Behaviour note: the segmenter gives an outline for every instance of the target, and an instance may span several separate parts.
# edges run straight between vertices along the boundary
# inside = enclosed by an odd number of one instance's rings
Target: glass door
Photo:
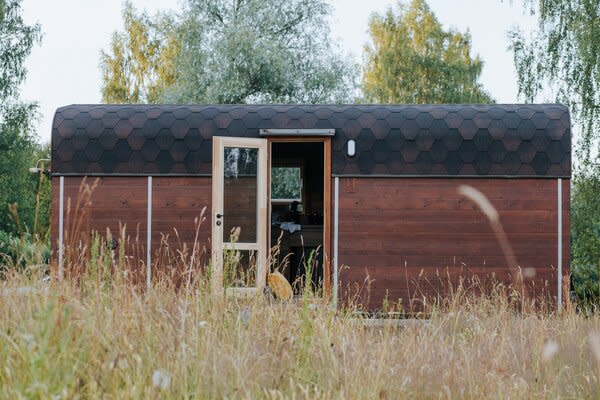
[[[213,137],[212,212],[212,265],[211,284],[214,293],[221,295],[224,291],[228,294],[237,296],[252,295],[266,285],[267,215],[267,140],[229,137]]]

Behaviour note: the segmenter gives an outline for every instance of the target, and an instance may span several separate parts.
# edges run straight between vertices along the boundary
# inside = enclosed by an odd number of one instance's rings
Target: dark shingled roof
[[[571,136],[569,110],[561,105],[253,105],[72,105],[58,109],[54,117],[52,133],[52,174],[210,175],[212,158],[212,136],[259,137],[260,128],[332,128],[336,131],[333,140],[332,173],[336,175],[459,176],[526,176],[569,177],[571,173]],[[346,144],[349,139],[356,139],[357,153],[353,158],[346,155]]]

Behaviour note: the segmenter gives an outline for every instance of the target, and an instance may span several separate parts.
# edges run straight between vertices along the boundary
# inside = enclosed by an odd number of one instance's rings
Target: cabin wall
[[[195,244],[201,265],[206,265],[210,258],[211,213],[212,199],[212,179],[208,177],[153,177],[152,200],[152,255],[153,264],[159,263],[158,268],[163,269],[176,264],[181,260],[174,261],[164,257],[167,247],[171,252],[184,251],[189,259]]]
[[[338,261],[341,299],[370,308],[379,308],[386,297],[393,304],[400,298],[405,307],[420,307],[424,296],[430,301],[445,294],[463,278],[468,279],[476,275],[484,283],[494,277],[509,284],[510,278],[503,253],[485,216],[474,204],[457,193],[458,185],[470,185],[482,191],[496,208],[521,268],[535,268],[536,276],[527,283],[537,287],[536,293],[557,296],[557,179],[419,178],[357,178],[339,177]],[[152,260],[163,268],[175,265],[162,257],[165,250],[159,251],[162,238],[171,250],[192,249],[195,241],[205,264],[210,258],[210,225],[212,181],[210,177],[154,177],[152,188]],[[89,185],[96,185],[85,218],[80,218],[81,238],[90,238],[93,230],[105,234],[108,228],[114,234],[125,223],[130,243],[139,244],[128,250],[134,266],[145,262],[148,177],[104,177],[86,179]],[[65,177],[65,240],[67,244],[72,230],[81,177]],[[570,181],[563,178],[563,274],[569,272],[569,235]],[[52,224],[52,244],[56,254],[58,235],[59,177],[53,177]],[[197,231],[194,224],[204,218]]]
[[[85,183],[82,177],[64,177],[64,227],[65,237],[69,236],[71,230],[75,229],[76,219],[82,233],[96,231],[104,235],[109,229],[112,235],[118,235],[120,223],[126,227],[126,234],[133,239],[137,237],[145,242],[146,232],[147,182],[145,177],[121,177],[85,178]],[[59,202],[60,177],[53,177],[52,226],[52,237],[58,241]],[[82,182],[93,190],[89,198],[90,203],[86,205],[81,194]]]
[[[485,194],[497,210],[518,262],[522,268],[535,268],[535,277],[526,281],[529,287],[536,286],[536,295],[557,296],[557,243],[558,233],[557,198],[558,190],[557,179],[469,179],[399,178],[341,178],[339,180],[339,221],[338,258],[340,286],[340,295],[343,301],[367,308],[380,308],[385,298],[392,304],[401,299],[404,309],[422,309],[424,296],[427,303],[446,294],[463,279],[478,277],[483,287],[494,278],[510,284],[510,276],[503,253],[486,217],[472,202],[457,193],[458,185],[471,185]],[[563,178],[563,274],[568,274],[569,252],[569,180]]]
[[[148,205],[148,177],[117,177],[85,178],[85,183],[93,188],[89,204],[77,206],[83,177],[68,177],[64,177],[64,224],[65,246],[72,242],[73,232],[78,231],[77,238],[88,242],[94,232],[98,232],[104,238],[109,230],[113,238],[118,236],[119,228],[125,226],[127,241],[126,253],[129,258],[131,267],[143,270],[146,259]],[[196,240],[196,244],[203,261],[207,261],[210,231],[211,195],[211,177],[153,177],[152,188],[152,231],[151,235],[152,259],[155,269],[157,262],[160,269],[177,263],[165,256],[165,248],[169,248],[173,254],[178,250],[186,249],[189,256]],[[52,217],[51,232],[53,252],[55,261],[58,247],[60,178],[56,176],[52,178]]]

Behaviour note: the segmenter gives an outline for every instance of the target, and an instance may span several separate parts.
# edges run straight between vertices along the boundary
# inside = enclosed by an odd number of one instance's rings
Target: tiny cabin
[[[92,232],[117,231],[126,224],[145,250],[135,256],[150,283],[163,236],[176,232],[180,243],[200,242],[207,248],[205,265],[211,269],[214,288],[251,293],[263,289],[267,270],[277,267],[291,283],[308,278],[338,300],[372,309],[387,304],[417,305],[445,296],[452,287],[474,277],[482,282],[493,280],[510,283],[514,278],[514,266],[508,265],[506,253],[483,210],[457,190],[465,184],[483,193],[497,212],[518,269],[525,272],[526,283],[536,294],[560,302],[569,264],[569,194],[571,170],[571,136],[569,111],[562,105],[71,105],[57,109],[52,128],[53,221],[52,241],[59,271],[64,260],[67,202],[73,202],[83,178],[98,180],[84,228]],[[225,284],[224,264],[230,262],[230,251],[236,251],[236,285]],[[206,223],[197,232],[194,223],[205,208]]]

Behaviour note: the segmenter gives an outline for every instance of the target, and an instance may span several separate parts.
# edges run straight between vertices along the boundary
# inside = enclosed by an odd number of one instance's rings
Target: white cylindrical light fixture
[[[347,155],[350,157],[352,157],[356,155],[356,142],[354,139],[350,139],[347,143]]]

